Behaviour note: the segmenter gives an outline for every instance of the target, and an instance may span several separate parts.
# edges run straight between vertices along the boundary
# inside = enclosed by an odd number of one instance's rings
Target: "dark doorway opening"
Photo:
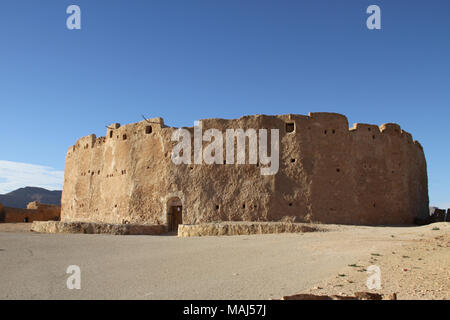
[[[178,231],[178,225],[183,223],[182,220],[182,209],[181,200],[178,198],[174,198],[169,201],[168,206],[168,217],[167,215],[168,231],[171,232]]]

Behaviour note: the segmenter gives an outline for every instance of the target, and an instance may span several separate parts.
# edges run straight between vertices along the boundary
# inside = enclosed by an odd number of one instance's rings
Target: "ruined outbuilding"
[[[330,113],[311,113],[307,116],[294,114],[277,116],[255,115],[232,120],[218,119],[201,120],[203,130],[214,128],[223,132],[227,129],[279,129],[279,171],[273,175],[260,175],[260,162],[253,164],[174,164],[170,156],[175,143],[170,139],[176,128],[166,126],[160,117],[122,126],[115,124],[109,126],[105,137],[87,136],[78,140],[67,152],[62,202],[61,220],[68,222],[98,222],[102,223],[167,225],[169,229],[175,230],[178,224],[193,224],[224,221],[285,221],[369,225],[392,224],[412,224],[415,218],[426,217],[428,212],[427,166],[422,146],[396,124],[373,125],[356,123],[350,130],[346,116]],[[210,142],[203,141],[206,147]],[[192,132],[194,128],[185,128]]]
[[[60,219],[61,207],[57,205],[42,204],[36,201],[28,203],[28,204],[26,209],[20,208],[15,208],[3,206],[0,202],[0,223],[20,223],[24,222],[45,221],[57,221]]]

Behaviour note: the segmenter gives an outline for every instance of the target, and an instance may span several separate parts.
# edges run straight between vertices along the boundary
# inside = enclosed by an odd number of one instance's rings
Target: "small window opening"
[[[146,126],[145,131],[146,134],[148,134],[152,133],[152,126]]]
[[[324,130],[324,134],[326,135],[327,134],[327,130]]]
[[[110,131],[109,137],[112,138],[113,136],[113,131]]]
[[[291,163],[295,163],[296,159],[292,158],[291,161]]]
[[[339,173],[340,172],[340,168],[337,168],[336,171],[337,172]]]
[[[219,209],[219,205],[217,205],[215,207],[217,211]]]
[[[289,203],[289,206],[292,207],[293,205],[293,203]]]
[[[245,209],[246,205],[244,204],[243,203],[242,208]]]
[[[291,133],[294,132],[295,128],[295,124],[291,122],[292,123],[286,123],[286,131],[287,133]]]
[[[125,133],[123,136],[123,140],[126,140],[127,139],[127,135]]]

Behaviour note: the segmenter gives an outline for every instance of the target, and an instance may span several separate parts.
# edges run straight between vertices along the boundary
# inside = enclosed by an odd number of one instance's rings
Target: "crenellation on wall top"
[[[326,125],[330,124],[331,125],[338,126],[347,130],[349,125],[348,120],[346,116],[338,113],[322,112],[311,112],[310,111],[308,120]]]
[[[402,130],[402,132],[401,132],[403,137],[405,138],[408,143],[413,143],[413,139],[411,134],[409,132]]]
[[[69,148],[67,154],[69,155],[74,152],[78,150],[83,150],[93,148],[96,146],[100,147],[109,141],[113,140],[127,140],[128,137],[130,137],[139,132],[140,136],[149,134],[153,133],[155,129],[159,130],[166,127],[162,118],[160,117],[156,117],[158,118],[146,119],[139,122],[123,125],[119,123],[114,123],[108,126],[107,127],[107,132],[106,136],[102,136],[97,138],[95,134],[83,137],[77,140],[75,144]]]
[[[376,125],[372,124],[360,123],[354,123],[352,127],[348,129],[350,130],[349,131],[367,132],[370,133],[380,133],[380,128]]]
[[[100,136],[102,137],[98,137],[95,142],[95,145],[98,146],[99,146],[106,142],[106,137],[104,136]]]
[[[237,119],[230,119],[212,118],[199,120],[205,128],[217,126],[219,127],[232,127],[249,124],[256,125],[274,125],[279,126],[278,122],[295,123],[295,126],[303,126],[309,123],[318,126],[326,131],[330,128],[331,132],[344,128],[354,134],[370,135],[374,139],[381,134],[386,135],[403,136],[408,143],[422,146],[416,141],[414,141],[411,134],[401,129],[400,125],[393,123],[386,123],[379,126],[373,124],[359,123],[354,123],[350,129],[348,126],[348,120],[346,116],[338,113],[324,112],[311,112],[307,115],[296,114],[268,115],[261,114],[255,115],[247,115]],[[160,117],[145,119],[139,122],[122,125],[115,123],[107,126],[107,136],[97,138],[94,134],[81,138],[68,151],[69,154],[79,149],[82,150],[91,148],[118,141],[141,139],[146,136],[151,136],[151,134],[159,131],[163,128],[175,128],[164,125],[164,120]],[[182,127],[191,131],[194,127]],[[285,129],[283,124],[283,130]]]
[[[383,133],[391,133],[401,135],[402,131],[401,126],[395,123],[385,123],[380,126],[380,131]]]
[[[75,144],[68,148],[67,155],[69,155],[74,152],[78,150],[84,150],[92,148],[95,146],[97,138],[95,134],[90,134],[90,135],[82,137],[75,142]]]
[[[413,144],[416,145],[418,147],[422,150],[423,150],[423,146],[421,145],[419,141],[415,140],[414,139]]]
[[[211,127],[215,125],[220,126],[218,127],[227,125],[231,127],[240,124],[245,123],[248,121],[255,120],[259,123],[270,122],[275,125],[278,121],[292,122],[300,124],[304,121],[311,121],[317,124],[325,126],[330,124],[340,127],[346,127],[348,130],[348,120],[346,116],[338,113],[322,112],[315,112],[308,115],[294,114],[270,115],[262,114],[250,115],[246,115],[236,119],[210,118],[197,120],[202,123],[203,127]],[[192,127],[184,127],[182,128],[192,129]]]
[[[339,113],[325,112],[309,112],[308,116],[310,117],[308,118],[319,120],[319,119],[328,120],[336,120],[338,119],[348,121],[347,117],[344,115]]]
[[[306,121],[310,119],[311,118],[307,115],[293,114],[287,114],[283,115],[278,115],[275,117],[286,122]]]
[[[147,119],[134,123],[124,124],[126,125],[115,124],[118,125],[114,127],[112,126],[108,126],[107,133],[107,137],[110,137],[111,132],[117,132],[121,133],[130,132],[133,130],[136,130],[141,128],[145,128],[146,126],[150,126],[158,128],[165,128],[164,121],[161,117],[156,117],[158,118]]]

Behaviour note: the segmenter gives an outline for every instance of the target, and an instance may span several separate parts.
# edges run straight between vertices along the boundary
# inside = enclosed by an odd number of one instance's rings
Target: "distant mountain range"
[[[29,202],[38,201],[44,204],[53,204],[60,205],[62,191],[57,190],[55,191],[51,191],[43,188],[33,187],[25,187],[0,196],[0,202],[4,206],[8,207],[21,208],[25,208]]]

